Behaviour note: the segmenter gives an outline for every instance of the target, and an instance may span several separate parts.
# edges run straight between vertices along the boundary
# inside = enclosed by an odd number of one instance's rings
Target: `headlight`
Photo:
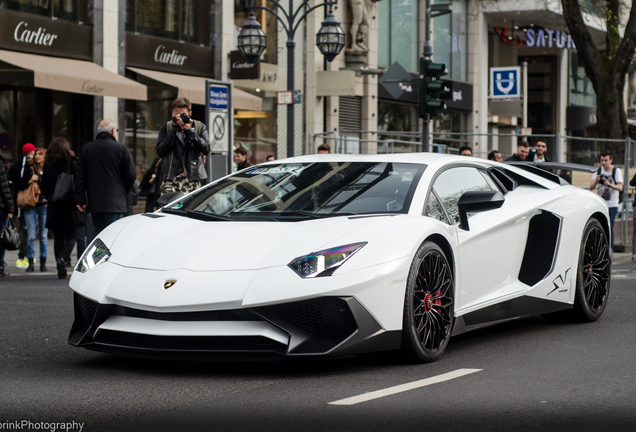
[[[93,242],[85,251],[76,269],[79,272],[83,273],[104,262],[110,258],[111,254],[109,250],[101,240],[97,237]]]
[[[351,256],[368,243],[362,242],[329,249],[313,253],[296,258],[287,265],[302,278],[311,278],[316,277],[329,276],[347,260]]]

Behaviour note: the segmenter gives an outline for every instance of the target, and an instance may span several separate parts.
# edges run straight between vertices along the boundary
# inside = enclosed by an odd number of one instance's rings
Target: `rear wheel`
[[[576,317],[580,320],[589,322],[597,320],[602,314],[606,306],[609,293],[612,261],[609,240],[599,221],[595,219],[590,219],[585,228],[582,240],[577,273],[576,291],[573,311]]]
[[[440,357],[448,344],[454,320],[454,282],[451,268],[441,248],[433,242],[426,242],[421,245],[416,254],[410,269],[407,283],[404,308],[402,339],[402,352],[408,360],[420,362],[431,362]]]

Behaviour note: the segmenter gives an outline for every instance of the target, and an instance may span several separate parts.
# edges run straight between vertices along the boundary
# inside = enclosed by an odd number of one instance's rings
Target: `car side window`
[[[444,212],[437,198],[434,193],[431,193],[428,200],[424,214],[426,216],[431,217],[447,224],[449,223]]]
[[[494,190],[478,169],[471,167],[455,167],[447,170],[441,173],[434,182],[433,186],[433,190],[439,198],[444,209],[451,219],[451,223],[459,223],[459,212],[457,204],[459,199],[463,193],[470,191],[490,191]],[[431,198],[428,199],[430,204]]]

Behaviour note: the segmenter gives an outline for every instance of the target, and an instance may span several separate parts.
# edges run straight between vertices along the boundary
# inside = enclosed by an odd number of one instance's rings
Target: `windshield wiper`
[[[163,208],[161,212],[180,215],[195,219],[207,221],[227,221],[231,220],[229,217],[196,211],[183,209]]]

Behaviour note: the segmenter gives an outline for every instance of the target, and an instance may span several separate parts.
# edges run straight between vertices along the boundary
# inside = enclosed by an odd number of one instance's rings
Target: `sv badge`
[[[164,284],[164,289],[168,289],[175,285],[177,281],[178,280],[167,280]]]
[[[547,294],[546,296],[548,296],[554,292],[558,290],[560,291],[558,292],[564,292],[568,290],[568,289],[565,285],[567,280],[567,276],[570,269],[567,269],[564,275],[560,275],[556,277],[553,281],[554,289]]]

